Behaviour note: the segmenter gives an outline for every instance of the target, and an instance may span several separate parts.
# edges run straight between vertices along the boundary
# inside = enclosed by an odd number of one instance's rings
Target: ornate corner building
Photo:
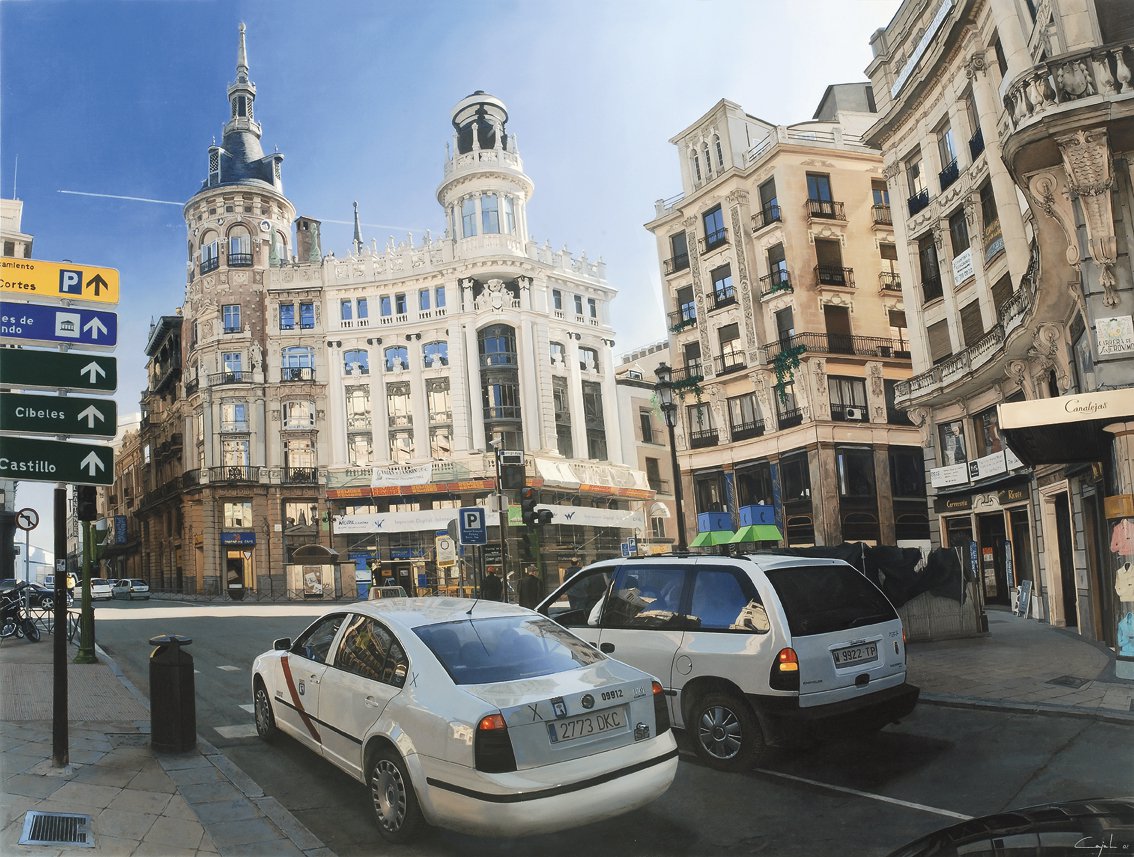
[[[906,0],[889,25],[873,36],[874,59],[868,69],[881,115],[867,138],[882,149],[889,192],[906,203],[894,208],[905,299],[910,311],[914,377],[898,386],[897,401],[921,429],[933,510],[933,543],[969,550],[987,602],[1008,604],[1024,581],[1032,589],[1031,614],[1114,646],[1134,597],[1116,591],[1116,569],[1129,564],[1134,547],[1113,536],[1121,522],[1134,516],[1134,451],[1130,438],[1134,417],[1134,297],[1129,253],[1133,241],[1130,157],[1134,145],[1134,8],[1123,0]]]
[[[876,118],[869,83],[829,86],[812,121],[782,127],[746,114],[740,106],[724,99],[670,141],[678,149],[683,193],[656,203],[656,217],[646,225],[657,240],[675,383],[683,395],[676,434],[686,517],[702,532],[774,525],[784,546],[840,544],[844,540],[888,544],[925,544],[929,536],[920,435],[895,404],[895,388],[911,376],[910,339],[889,198],[879,153],[861,137]]]
[[[319,220],[300,216],[282,190],[282,154],[263,154],[242,25],[235,80],[227,89],[230,114],[220,143],[208,149],[208,179],[184,207],[188,249],[185,304],[153,327],[147,346],[149,377],[136,456],[123,456],[141,472],[125,479],[118,496],[137,483],[140,571],[153,585],[189,593],[258,597],[311,597],[302,548],[320,544],[328,566],[376,567],[412,592],[455,592],[461,582],[434,563],[434,538],[462,507],[481,505],[498,488],[494,449],[525,451],[527,481],[556,516],[534,539],[513,528],[506,544],[509,566],[538,561],[550,584],[572,559],[617,553],[622,531],[644,527],[641,505],[654,497],[642,473],[622,456],[609,307],[616,291],[606,283],[603,263],[531,239],[526,208],[534,190],[501,100],[478,90],[452,110],[453,131],[436,197],[445,215],[444,236],[366,244],[356,203],[354,241],[343,258],[324,251]],[[323,595],[350,589],[345,578],[321,581]]]

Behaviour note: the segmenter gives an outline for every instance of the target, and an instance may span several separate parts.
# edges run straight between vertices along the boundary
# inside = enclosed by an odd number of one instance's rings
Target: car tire
[[[53,609],[53,598],[49,596],[45,596],[40,599],[38,606],[40,608],[49,611]]]
[[[746,770],[752,766],[758,751],[764,747],[763,737],[756,719],[747,703],[735,695],[727,693],[708,693],[695,702],[690,721],[691,732],[697,754],[708,765],[719,770],[736,772]]]
[[[388,842],[400,844],[411,841],[419,832],[423,819],[414,788],[404,764],[397,752],[391,748],[385,747],[375,752],[370,760],[367,782],[370,792],[372,810],[381,835]]]
[[[254,686],[254,710],[255,724],[258,737],[266,742],[272,742],[278,737],[279,733],[275,720],[270,697],[262,680],[257,677]]]

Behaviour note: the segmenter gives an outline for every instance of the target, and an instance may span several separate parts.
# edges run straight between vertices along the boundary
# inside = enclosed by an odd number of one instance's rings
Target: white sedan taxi
[[[282,731],[320,754],[368,787],[379,832],[391,842],[409,841],[424,823],[482,836],[522,836],[575,827],[632,811],[658,798],[669,788],[677,769],[677,753],[661,685],[648,674],[605,656],[549,619],[524,608],[492,601],[448,598],[399,598],[357,603],[332,609],[295,639],[283,638],[253,662],[253,693],[257,732],[268,741]]]

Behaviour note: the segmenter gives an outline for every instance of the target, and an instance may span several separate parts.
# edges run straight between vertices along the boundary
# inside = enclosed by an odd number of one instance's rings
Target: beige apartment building
[[[883,544],[929,542],[919,434],[894,403],[896,385],[910,376],[910,340],[889,199],[879,154],[861,136],[876,118],[869,84],[830,86],[811,121],[782,127],[749,115],[738,105],[724,99],[670,141],[678,150],[683,193],[656,203],[656,218],[645,225],[657,239],[675,380],[682,395],[676,437],[689,535],[736,530],[751,525],[776,528],[761,533],[791,546],[859,541]]]
[[[1134,555],[1134,544],[1121,537],[1124,527],[1134,530],[1134,476],[1130,435],[1134,413],[1134,305],[1129,258],[1132,205],[1129,156],[1134,144],[1134,7],[1124,0],[906,0],[888,26],[873,36],[874,59],[868,68],[880,116],[866,138],[883,152],[911,337],[915,377],[897,386],[897,402],[919,426],[929,474],[933,543],[966,549],[988,602],[1017,605],[1032,615],[1115,645],[1125,620],[1134,640],[1134,598],[1116,578]]]

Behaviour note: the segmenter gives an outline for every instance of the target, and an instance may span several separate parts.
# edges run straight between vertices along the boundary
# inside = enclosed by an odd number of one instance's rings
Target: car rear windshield
[[[604,659],[602,654],[555,623],[543,617],[519,615],[481,619],[473,619],[416,627],[415,633],[433,653],[457,685],[513,681],[577,669]]]
[[[104,586],[108,585],[107,579],[95,578],[91,578],[91,586]]]
[[[843,565],[816,565],[767,570],[766,574],[776,591],[784,608],[791,632],[795,637],[826,633],[882,623],[896,619],[896,611],[880,590],[856,569]]]

